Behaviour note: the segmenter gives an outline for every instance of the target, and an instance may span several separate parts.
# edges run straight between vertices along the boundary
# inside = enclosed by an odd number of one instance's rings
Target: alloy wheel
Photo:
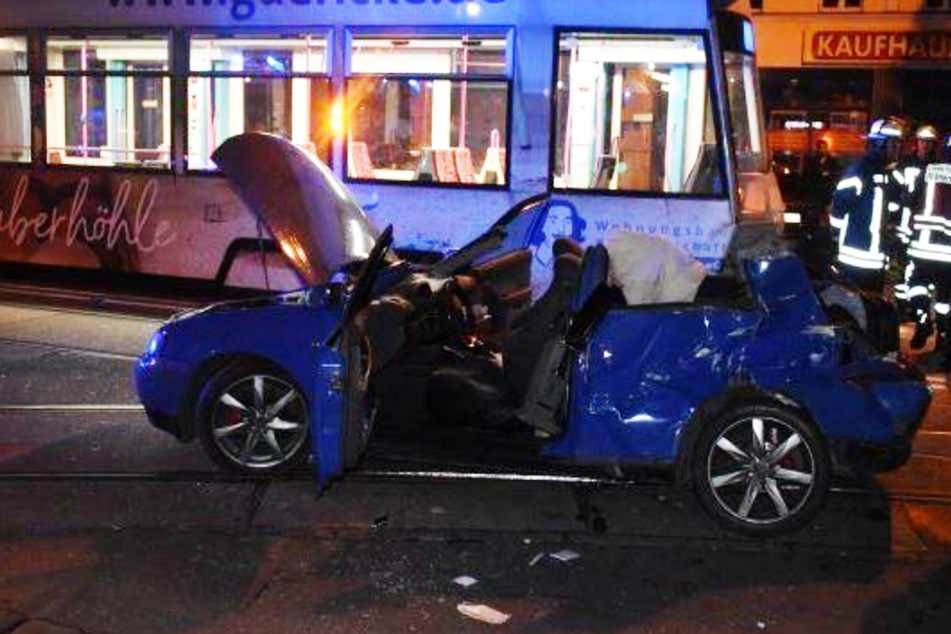
[[[267,374],[250,374],[237,379],[220,392],[212,417],[211,436],[216,446],[227,459],[245,469],[262,471],[278,467],[294,459],[300,451],[308,435],[308,429],[305,403],[297,389],[283,379]]]
[[[710,446],[707,457],[706,472],[707,482],[716,501],[726,513],[743,523],[766,525],[782,522],[799,512],[807,502],[812,494],[817,474],[816,460],[807,440],[791,425],[777,418],[768,416],[745,416],[727,426]]]

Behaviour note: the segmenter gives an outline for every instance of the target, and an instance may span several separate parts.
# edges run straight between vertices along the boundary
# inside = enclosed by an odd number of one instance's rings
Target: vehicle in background
[[[26,231],[0,233],[0,259],[21,265],[93,269],[134,282],[136,275],[169,276],[223,285],[289,290],[302,283],[264,233],[256,217],[210,159],[214,149],[230,137],[254,130],[281,135],[327,163],[380,225],[394,224],[402,249],[451,252],[481,234],[492,221],[525,197],[552,192],[572,203],[584,225],[575,238],[596,245],[617,227],[664,236],[678,243],[712,270],[720,269],[739,222],[775,221],[777,208],[760,105],[754,34],[746,3],[721,0],[669,0],[660,12],[649,2],[564,2],[560,0],[479,0],[431,2],[172,2],[95,0],[91,2],[0,0],[0,93],[8,107],[0,123],[0,210],[15,209]],[[539,262],[539,276],[552,274]],[[47,235],[44,218],[54,219]]]

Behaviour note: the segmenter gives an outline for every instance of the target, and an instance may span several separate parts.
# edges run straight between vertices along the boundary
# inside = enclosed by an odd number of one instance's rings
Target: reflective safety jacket
[[[928,166],[925,172],[924,206],[921,212],[913,216],[913,229],[907,255],[916,260],[944,263],[951,267],[951,163],[937,163]]]
[[[925,182],[925,172],[929,163],[922,161],[915,155],[899,163],[891,178],[902,186],[902,194],[900,204],[900,220],[897,227],[898,236],[903,244],[907,245],[911,242],[913,227],[913,217],[922,213],[924,204]],[[895,213],[896,208],[892,207],[890,212]]]
[[[887,221],[886,194],[889,178],[883,167],[875,165],[875,161],[868,155],[845,172],[834,192],[829,224],[838,232],[838,260],[845,265],[870,270],[885,270],[888,260],[882,248],[882,233]]]

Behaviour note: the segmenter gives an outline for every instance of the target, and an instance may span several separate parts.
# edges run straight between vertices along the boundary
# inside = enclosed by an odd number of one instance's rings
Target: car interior
[[[553,279],[545,292],[533,302],[531,288],[531,251],[524,247],[482,260],[477,240],[453,265],[440,263],[408,277],[383,293],[364,312],[362,324],[373,347],[373,396],[377,403],[376,435],[409,437],[411,427],[446,433],[458,441],[464,432],[504,438],[513,444],[535,448],[564,430],[571,352],[582,348],[602,317],[611,310],[637,310],[657,308],[653,306],[627,307],[622,291],[609,282],[610,259],[608,249],[602,243],[585,248],[571,238],[560,237],[553,243]],[[744,283],[730,275],[706,275],[692,304],[749,306],[749,294]],[[443,280],[432,273],[447,274]]]

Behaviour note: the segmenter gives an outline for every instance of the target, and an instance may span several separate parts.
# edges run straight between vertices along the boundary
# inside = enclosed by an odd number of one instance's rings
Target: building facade
[[[861,134],[875,118],[896,115],[907,117],[912,124],[933,123],[944,133],[951,132],[951,38],[951,0],[754,0],[752,4],[758,40],[758,55],[765,111],[774,152],[795,152],[813,150],[821,139],[835,154],[852,155],[862,152]]]

